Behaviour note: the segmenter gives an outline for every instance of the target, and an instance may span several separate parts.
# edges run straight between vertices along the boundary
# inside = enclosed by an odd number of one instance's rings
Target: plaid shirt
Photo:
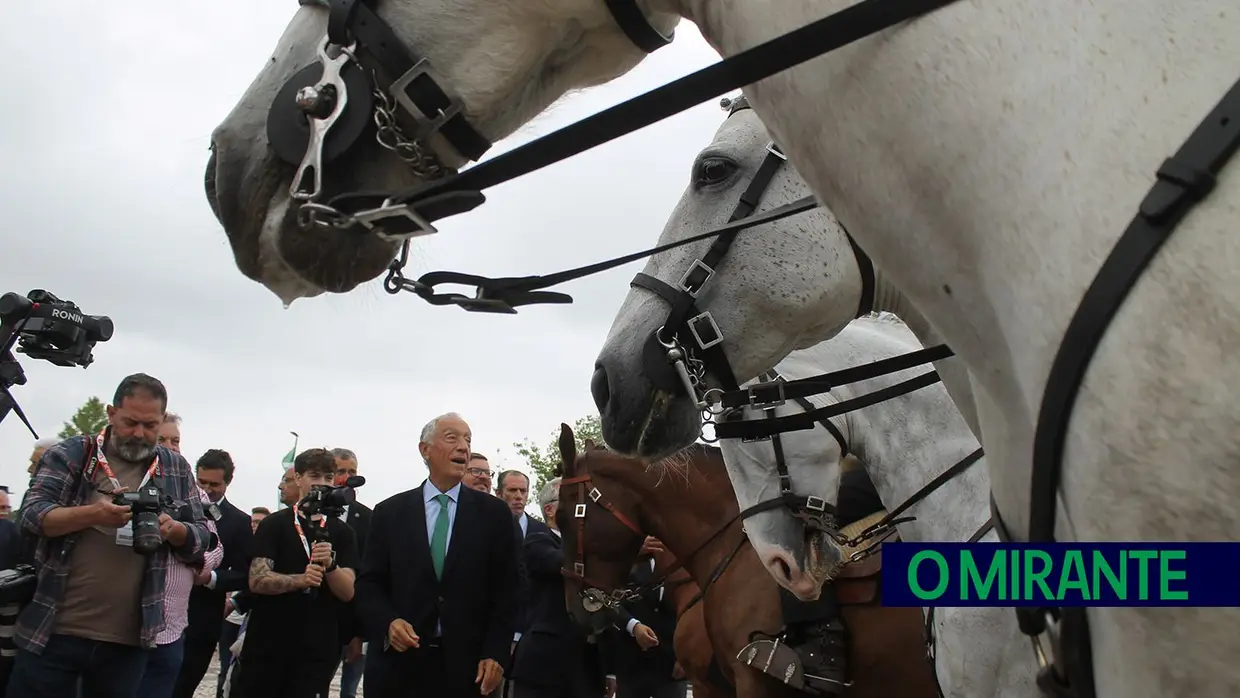
[[[42,520],[50,510],[60,507],[82,506],[92,501],[95,486],[84,477],[85,460],[88,447],[95,436],[80,436],[68,439],[46,450],[40,460],[23,500],[20,523],[24,531],[38,538],[35,560],[38,571],[38,581],[33,600],[21,611],[15,633],[15,642],[21,648],[40,655],[54,631],[57,609],[63,598],[71,568],[71,554],[80,534],[74,533],[56,538],[43,537]],[[164,606],[165,583],[172,553],[187,565],[201,564],[210,539],[196,482],[187,461],[181,455],[157,445],[164,494],[170,496],[178,507],[188,502],[192,516],[185,545],[174,550],[164,545],[148,557],[141,590],[141,645],[146,648],[155,648],[157,636],[165,629]]]

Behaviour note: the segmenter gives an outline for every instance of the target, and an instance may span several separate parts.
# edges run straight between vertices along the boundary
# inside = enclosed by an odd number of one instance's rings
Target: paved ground
[[[195,694],[194,698],[215,698],[216,685],[219,669],[218,660],[218,656],[212,658],[210,667],[205,677],[199,686]],[[339,671],[332,682],[329,698],[339,698]],[[364,691],[360,688],[357,695],[360,697],[363,696]]]

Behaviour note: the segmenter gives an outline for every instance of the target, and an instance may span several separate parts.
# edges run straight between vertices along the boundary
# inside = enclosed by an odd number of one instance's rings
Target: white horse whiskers
[[[894,509],[955,463],[978,448],[978,443],[941,385],[935,385],[832,419],[852,454],[862,461],[888,511]],[[1009,608],[939,608],[935,610],[936,670],[945,695],[954,698],[1023,698],[1032,692],[1036,664]],[[916,519],[898,526],[901,538],[910,541],[967,541],[989,519],[988,476],[980,461],[953,478],[906,511]],[[805,378],[917,350],[917,342],[905,326],[888,320],[862,317],[844,328],[833,340],[789,354],[775,369],[787,381]],[[821,425],[811,429],[780,434],[780,443],[795,494],[813,495],[835,504],[841,451],[836,439]],[[746,442],[726,438],[719,443],[741,510],[780,496],[773,441]],[[803,524],[783,508],[756,513],[744,523],[754,549],[770,569],[804,570],[807,554]],[[829,395],[807,398],[816,408],[866,394],[927,370],[920,368],[834,389]],[[780,583],[813,597],[824,580],[799,578]],[[781,416],[803,411],[794,400],[774,409]],[[760,418],[763,411],[749,409],[747,417]],[[981,540],[995,540],[993,531]]]
[[[1233,0],[1201,0],[1173,5],[1161,0],[958,2],[753,84],[745,93],[817,197],[829,204],[860,245],[967,365],[969,382],[944,374],[953,396],[973,395],[998,509],[1014,538],[1027,539],[1034,432],[1050,367],[1081,298],[1154,181],[1154,174],[1232,87],[1240,60],[1240,13]],[[1077,392],[1064,444],[1056,534],[1062,540],[1240,540],[1240,409],[1240,364],[1229,358],[1240,336],[1240,240],[1233,232],[1240,213],[1240,164],[1223,170],[1213,191],[1185,218],[1136,284],[1107,330]],[[401,38],[430,60],[463,113],[488,138],[501,138],[570,89],[599,83],[631,69],[642,57],[601,0],[410,0],[381,4],[380,12]],[[274,57],[216,133],[208,190],[243,272],[290,298],[322,290],[343,291],[382,272],[396,246],[376,236],[324,226],[298,230],[286,172],[265,139],[264,118],[276,92],[321,46],[326,11],[304,9],[284,36]],[[1093,676],[1099,696],[1240,695],[1240,610],[1109,608],[1089,610]],[[852,0],[645,0],[638,5],[661,28],[688,17],[719,52],[729,56],[856,3]],[[414,183],[419,177],[373,143],[340,155],[325,181],[325,194]],[[683,429],[649,432],[631,446],[638,456],[655,458],[686,444]],[[424,144],[449,168],[461,163],[433,129]]]

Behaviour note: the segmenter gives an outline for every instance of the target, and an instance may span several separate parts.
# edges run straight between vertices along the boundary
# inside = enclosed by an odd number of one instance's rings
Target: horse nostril
[[[595,404],[600,413],[604,412],[609,402],[610,396],[609,386],[606,369],[600,364],[596,364],[596,367],[591,379],[590,388]]]
[[[782,578],[782,579],[790,581],[792,576],[791,569],[785,560],[781,558],[777,558],[772,562],[777,572]]]

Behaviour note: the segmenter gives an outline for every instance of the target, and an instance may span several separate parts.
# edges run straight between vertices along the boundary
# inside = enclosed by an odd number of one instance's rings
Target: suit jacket
[[[367,694],[379,698],[409,695],[409,686],[419,685],[419,672],[430,670],[416,648],[400,653],[385,647],[389,626],[397,617],[408,621],[425,644],[435,635],[437,622],[442,624],[441,665],[433,668],[451,681],[461,683],[460,690],[477,692],[474,682],[479,661],[488,658],[506,665],[514,630],[518,587],[517,552],[513,543],[514,516],[501,499],[461,486],[442,579],[437,579],[432,565],[422,486],[387,499],[374,508],[366,551],[357,584],[355,602],[369,645],[365,678]]]
[[[345,517],[345,521],[353,530],[356,536],[359,561],[364,558],[366,546],[366,539],[369,533],[373,511],[360,502],[356,501],[349,505]],[[356,637],[362,637],[364,633],[360,621],[357,617],[356,600],[343,605],[339,624],[342,645],[346,644]]]
[[[187,638],[218,641],[224,616],[223,610],[227,593],[240,590],[248,587],[248,577],[252,554],[252,532],[250,516],[233,505],[225,499],[218,506],[222,515],[216,525],[220,543],[223,547],[223,560],[216,570],[216,582],[213,589],[202,586],[194,586],[189,598]]]
[[[659,599],[659,589],[645,591],[638,599],[623,602],[618,627],[608,629],[603,636],[604,662],[608,673],[617,675],[619,682],[627,676],[657,685],[665,681],[672,681],[672,671],[676,660],[673,645],[677,621],[676,612],[669,594],[664,593],[663,600]],[[659,645],[644,652],[624,627],[630,618],[649,626],[659,639]],[[631,581],[638,585],[648,583],[653,576],[648,557],[642,557],[631,572]]]
[[[536,532],[531,528],[525,539],[523,553],[529,576],[529,627],[520,640],[515,653],[511,678],[518,683],[561,689],[560,694],[578,696],[597,696],[603,693],[603,675],[596,645],[587,643],[585,632],[573,622],[566,608],[565,588],[561,568],[563,561],[561,538],[549,530]]]
[[[527,632],[532,621],[530,606],[531,602],[531,591],[526,557],[523,552],[518,555],[520,578],[520,587],[518,597],[519,604],[516,631],[522,633]],[[524,543],[531,535],[539,533],[552,536],[551,529],[544,523],[525,514],[527,518],[527,529],[523,535],[520,526],[520,520],[514,517],[517,549],[523,551]]]

